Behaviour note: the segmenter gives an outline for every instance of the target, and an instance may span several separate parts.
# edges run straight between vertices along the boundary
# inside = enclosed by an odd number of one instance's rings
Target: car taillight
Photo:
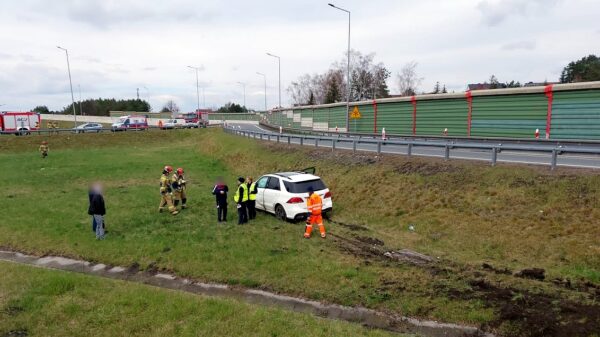
[[[324,198],[331,198],[332,196],[331,192],[327,192],[324,196]]]
[[[287,202],[289,204],[293,204],[302,203],[304,202],[302,198],[298,197],[292,197],[294,198],[290,198]]]

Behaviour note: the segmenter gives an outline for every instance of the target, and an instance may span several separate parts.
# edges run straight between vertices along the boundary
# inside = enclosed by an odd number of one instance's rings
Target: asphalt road
[[[551,154],[547,153],[504,150],[497,155],[497,162],[515,163],[550,166],[551,160]],[[600,155],[586,154],[562,154],[558,156],[557,162],[557,166],[596,169],[600,169]],[[487,161],[491,161],[492,153],[491,151],[476,149],[450,149],[450,159],[457,159]],[[444,149],[436,147],[413,146],[411,155],[430,157],[445,157]],[[275,135],[276,133],[272,131],[255,124],[251,124],[230,122],[228,126],[240,130],[269,133]],[[406,155],[408,150],[408,146],[387,144],[388,145],[382,145],[381,153]],[[359,143],[356,150],[377,152],[377,148],[376,144],[371,144]],[[338,149],[352,149],[353,144],[349,142],[337,142],[335,146]],[[323,140],[318,143],[318,147],[332,148],[332,142]],[[304,141],[304,146],[315,146],[315,141],[308,139]],[[300,144],[299,139],[292,139],[291,144]],[[283,137],[282,141],[287,143],[287,139]],[[277,141],[274,137],[271,141]]]

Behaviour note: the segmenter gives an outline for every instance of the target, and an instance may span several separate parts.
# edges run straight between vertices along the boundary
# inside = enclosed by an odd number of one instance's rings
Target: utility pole
[[[136,95],[138,101],[139,99],[139,88],[136,88]]]
[[[72,82],[69,59],[68,50],[59,46],[57,46],[57,48],[65,51],[68,69],[69,80],[71,93],[72,101],[72,105],[74,121],[74,127],[77,127],[76,111],[75,109],[74,98]]]
[[[351,11],[338,7],[331,3],[327,4],[334,8],[342,11],[348,13],[348,39],[347,62],[347,100],[346,105],[347,109],[346,120],[346,131],[349,132],[349,118],[350,110],[349,106],[350,100],[350,94],[351,90],[350,85],[350,51],[351,51],[350,47],[351,35],[350,36],[351,30]]]

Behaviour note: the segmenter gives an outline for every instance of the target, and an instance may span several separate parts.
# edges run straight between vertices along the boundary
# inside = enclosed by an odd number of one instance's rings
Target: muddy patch
[[[482,266],[483,269],[487,271],[490,271],[496,274],[511,275],[512,275],[512,271],[510,269],[506,268],[497,268],[488,263],[483,263]]]
[[[515,274],[516,277],[531,279],[543,281],[545,278],[545,270],[540,268],[532,268],[530,269],[524,269]]]
[[[350,224],[342,222],[336,221],[330,219],[329,222],[340,226],[344,228],[348,229],[352,231],[367,231],[369,230],[366,226],[354,224]]]
[[[444,173],[451,173],[460,172],[463,170],[458,166],[441,163],[430,163],[419,161],[406,161],[408,162],[398,163],[394,165],[394,172],[401,174],[418,174],[422,176],[431,176]]]
[[[29,336],[29,333],[27,329],[14,329],[16,330],[11,330],[6,332],[1,335],[0,336],[3,337],[25,337]]]

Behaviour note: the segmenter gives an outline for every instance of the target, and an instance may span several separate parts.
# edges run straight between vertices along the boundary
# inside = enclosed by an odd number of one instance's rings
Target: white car
[[[296,221],[306,219],[309,213],[307,207],[308,192],[309,186],[313,188],[314,192],[321,196],[323,203],[323,215],[332,211],[333,205],[330,191],[318,176],[304,172],[282,172],[280,173],[268,174],[259,178],[256,183],[257,189],[256,208],[276,215],[279,219]]]
[[[168,121],[163,124],[162,129],[170,129],[187,128],[186,123],[184,119],[169,119]]]

